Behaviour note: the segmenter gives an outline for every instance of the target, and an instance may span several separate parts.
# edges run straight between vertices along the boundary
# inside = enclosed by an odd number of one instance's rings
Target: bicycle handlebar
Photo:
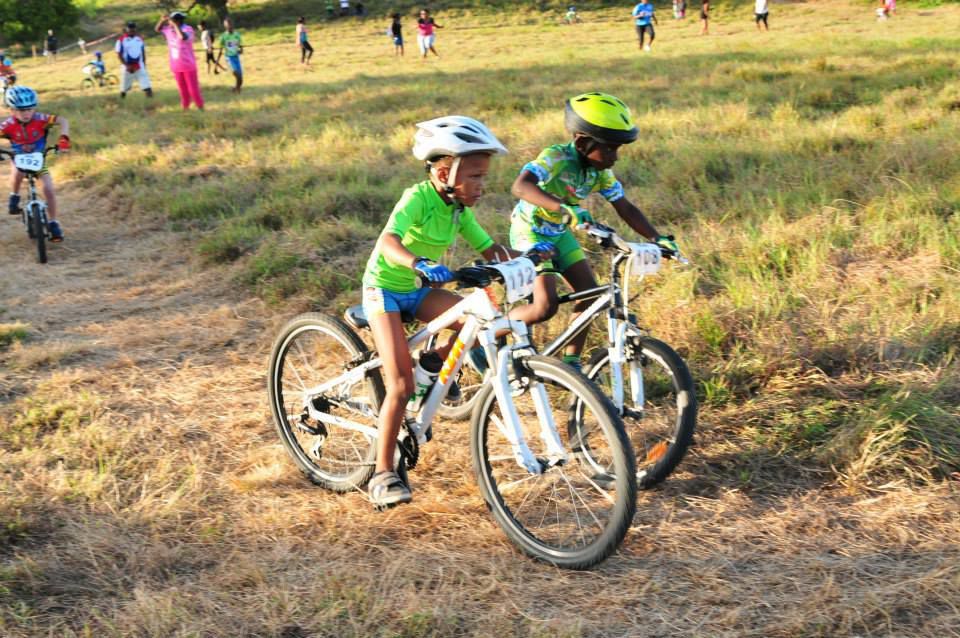
[[[0,148],[0,160],[4,159],[8,159],[12,160],[15,156],[23,153],[17,153],[13,151],[8,149]],[[44,158],[50,153],[59,154],[59,149],[55,144],[46,148],[42,151]]]
[[[502,283],[503,279],[502,273],[491,265],[481,263],[460,268],[453,271],[454,278],[449,283],[456,283],[458,288],[485,288],[496,282]],[[540,253],[529,251],[520,256],[531,260],[536,267],[542,260]],[[423,275],[419,275],[420,284],[426,284],[430,283]]]
[[[606,248],[614,248],[625,254],[630,254],[632,250],[630,243],[623,239],[613,228],[597,222],[595,222],[587,227],[586,232],[590,235],[595,238],[600,245]],[[690,262],[678,251],[675,251],[660,245],[661,254],[664,258],[676,260],[679,263],[686,264]]]

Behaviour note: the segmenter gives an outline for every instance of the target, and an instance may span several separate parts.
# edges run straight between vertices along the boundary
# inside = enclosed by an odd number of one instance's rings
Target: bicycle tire
[[[38,263],[44,264],[48,261],[46,245],[46,230],[43,216],[38,213],[35,209],[31,215],[31,224],[33,228],[34,238],[36,242]]]
[[[650,337],[641,337],[639,350],[643,371],[645,401],[643,406],[626,405],[643,417],[624,415],[623,422],[637,462],[637,481],[640,489],[649,489],[661,483],[676,469],[692,443],[697,419],[697,403],[692,377],[682,357],[666,343]],[[610,388],[603,375],[609,364],[609,354],[605,348],[594,352],[588,362],[587,377],[605,392],[610,393]],[[629,378],[624,379],[625,394],[629,394]],[[624,369],[624,376],[628,376],[629,364]]]
[[[81,88],[84,90],[90,90],[94,88],[94,83],[92,79],[88,78],[81,81]]]
[[[113,74],[109,74],[105,76],[105,81],[106,85],[111,87],[119,85],[119,80],[117,76]]]
[[[291,319],[281,330],[272,347],[268,380],[268,392],[274,424],[285,448],[298,467],[312,483],[337,492],[346,492],[364,486],[374,472],[376,449],[375,438],[352,430],[310,422],[303,405],[303,396],[295,391],[296,384],[304,388],[324,382],[343,373],[352,361],[358,361],[369,350],[356,333],[340,319],[318,313],[306,313]],[[375,415],[371,418],[333,403],[324,406],[324,411],[343,415],[352,420],[367,418],[368,424],[376,428],[376,417],[386,392],[379,371],[375,370],[357,385],[336,387],[340,399],[347,398],[356,402],[368,401]],[[293,362],[293,356],[299,356],[303,375]],[[304,449],[298,434],[306,438],[309,449]],[[337,360],[336,346],[341,349],[343,358]],[[313,397],[311,401],[327,401],[322,397]],[[308,334],[317,341],[307,342]],[[310,380],[305,383],[302,376],[309,376]],[[290,413],[299,408],[299,413]]]
[[[558,408],[553,409],[562,441],[569,457],[567,462],[546,468],[542,474],[535,475],[520,467],[514,459],[511,447],[494,422],[497,400],[492,382],[480,391],[472,420],[470,441],[473,463],[481,493],[495,520],[514,544],[527,555],[562,568],[587,569],[604,560],[619,547],[627,533],[636,509],[636,483],[634,459],[620,420],[612,403],[583,376],[558,360],[533,354],[517,362],[518,371],[524,382],[539,382],[548,388],[548,396],[560,397]],[[572,429],[560,427],[564,419],[572,418],[572,405],[590,408],[590,425],[583,418],[578,433],[591,429],[607,446],[610,465],[615,471],[610,485],[600,488],[596,477],[586,474],[592,469],[580,461],[578,438],[563,435]],[[526,434],[527,443],[536,456],[541,443],[537,418],[528,389],[512,399],[518,412],[529,428],[531,414],[536,431]],[[558,493],[557,486],[569,493],[573,514],[560,514],[561,501],[566,501],[566,493]],[[587,492],[574,494],[575,484],[586,488]],[[535,503],[542,495],[548,499],[543,507]],[[599,512],[600,503],[608,509]],[[537,530],[532,524],[539,518]],[[570,539],[575,546],[564,545]]]

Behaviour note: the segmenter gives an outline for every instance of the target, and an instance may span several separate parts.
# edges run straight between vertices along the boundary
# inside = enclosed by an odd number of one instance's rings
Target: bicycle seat
[[[344,312],[344,317],[348,324],[358,330],[369,329],[369,323],[365,314],[362,305],[358,304],[350,307]],[[410,323],[415,321],[415,317],[407,312],[401,312],[401,319],[403,323]]]

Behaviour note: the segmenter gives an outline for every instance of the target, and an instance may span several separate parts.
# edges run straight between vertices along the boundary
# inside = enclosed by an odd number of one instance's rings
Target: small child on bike
[[[512,248],[524,250],[544,241],[554,245],[554,259],[540,264],[560,274],[576,292],[598,286],[592,270],[580,245],[569,226],[587,227],[594,222],[589,211],[580,206],[581,201],[596,191],[609,202],[617,213],[634,231],[654,242],[675,251],[677,247],[672,238],[660,234],[636,205],[626,198],[623,187],[611,169],[616,163],[620,147],[637,140],[638,132],[629,109],[619,98],[592,91],[567,100],[565,110],[565,126],[573,138],[569,143],[550,146],[542,151],[536,159],[523,166],[510,191],[519,199],[511,216],[510,240]],[[558,310],[556,278],[551,273],[537,276],[532,304],[515,307],[510,318],[521,320],[529,325],[549,320]],[[564,362],[579,370],[581,366],[580,357],[587,335],[585,330],[573,339],[563,356]],[[592,303],[592,298],[576,303],[572,320]]]
[[[82,69],[83,73],[96,79],[102,77],[106,72],[105,64],[102,58],[102,53],[99,51],[94,51],[94,58],[88,62]]]
[[[9,140],[14,153],[42,152],[46,147],[48,133],[54,125],[59,124],[61,134],[58,139],[57,145],[60,151],[67,151],[70,147],[68,120],[51,114],[37,112],[38,100],[37,94],[33,89],[23,86],[13,86],[6,91],[5,102],[10,109],[11,115],[0,123],[0,136]],[[64,235],[57,218],[57,206],[53,182],[48,169],[44,167],[39,174],[48,208],[48,228],[53,242],[63,241]],[[20,197],[19,192],[24,176],[20,170],[12,165],[11,180],[11,193],[9,199],[9,214],[20,214]]]
[[[12,60],[4,51],[0,50],[0,78],[2,78],[4,87],[11,86],[16,83],[16,74],[13,68],[13,64]]]
[[[459,235],[488,260],[517,255],[514,251],[495,243],[478,223],[471,208],[482,195],[492,156],[507,153],[506,149],[486,126],[474,119],[461,116],[447,116],[419,123],[413,150],[414,156],[425,163],[429,178],[407,189],[395,206],[368,262],[363,277],[363,307],[381,360],[386,393],[378,418],[379,432],[375,473],[369,482],[369,496],[375,506],[383,507],[411,501],[411,492],[394,470],[394,453],[407,402],[414,390],[413,362],[409,353],[401,316],[411,316],[421,321],[429,321],[462,300],[451,291],[418,286],[418,276],[436,284],[450,281],[454,274],[438,261]],[[450,347],[448,343],[438,354],[445,356]],[[532,246],[536,250],[549,250],[550,246]]]

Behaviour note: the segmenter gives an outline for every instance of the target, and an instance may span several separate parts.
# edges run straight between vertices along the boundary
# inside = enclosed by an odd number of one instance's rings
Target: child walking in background
[[[650,52],[655,38],[654,23],[658,23],[655,14],[655,10],[652,2],[645,0],[636,5],[632,12],[632,16],[635,21],[635,25],[639,41],[639,46],[642,50]],[[644,38],[646,33],[649,33],[649,43],[645,45]]]
[[[220,70],[227,71],[218,61],[214,53],[214,33],[207,25],[205,21],[200,21],[199,26],[201,30],[201,41],[205,54],[205,60],[207,73],[211,74],[211,69],[214,74],[219,74]]]
[[[235,31],[233,27],[232,18],[226,17],[223,22],[225,32],[221,34],[219,39],[220,49],[220,54],[224,54],[235,78],[235,86],[232,92],[240,93],[243,82],[243,71],[240,57],[243,52],[242,38],[239,32]]]
[[[419,16],[417,25],[418,29],[418,44],[423,59],[427,57],[428,52],[433,52],[435,56],[440,57],[434,46],[435,38],[435,29],[439,29],[443,27],[435,23],[434,19],[429,14],[428,9],[421,9]]]
[[[404,44],[402,34],[401,14],[395,12],[392,16],[392,22],[390,26],[389,32],[392,36],[395,49],[395,55],[403,57],[404,53]]]
[[[55,125],[59,124],[61,134],[56,144],[61,152],[70,150],[69,127],[67,120],[51,114],[37,112],[38,100],[37,94],[33,89],[22,86],[15,86],[8,89],[5,94],[5,101],[10,110],[10,116],[0,123],[0,137],[8,139],[14,153],[24,153],[41,152],[45,150],[49,131]],[[53,242],[61,242],[65,238],[57,217],[57,202],[52,179],[48,169],[44,166],[38,174],[42,185],[43,191],[48,207],[48,228]],[[25,175],[17,168],[11,165],[11,191],[8,204],[10,214],[20,214],[20,188]]]
[[[700,17],[701,21],[701,28],[700,35],[707,35],[709,27],[709,10],[710,12],[709,0],[702,0],[701,7]]]
[[[301,51],[301,64],[305,65],[309,65],[314,51],[308,40],[307,30],[304,16],[300,16],[297,21],[296,32],[296,39]]]
[[[756,25],[758,30],[769,30],[768,21],[769,8],[768,5],[768,0],[756,0],[755,7],[755,17]]]

